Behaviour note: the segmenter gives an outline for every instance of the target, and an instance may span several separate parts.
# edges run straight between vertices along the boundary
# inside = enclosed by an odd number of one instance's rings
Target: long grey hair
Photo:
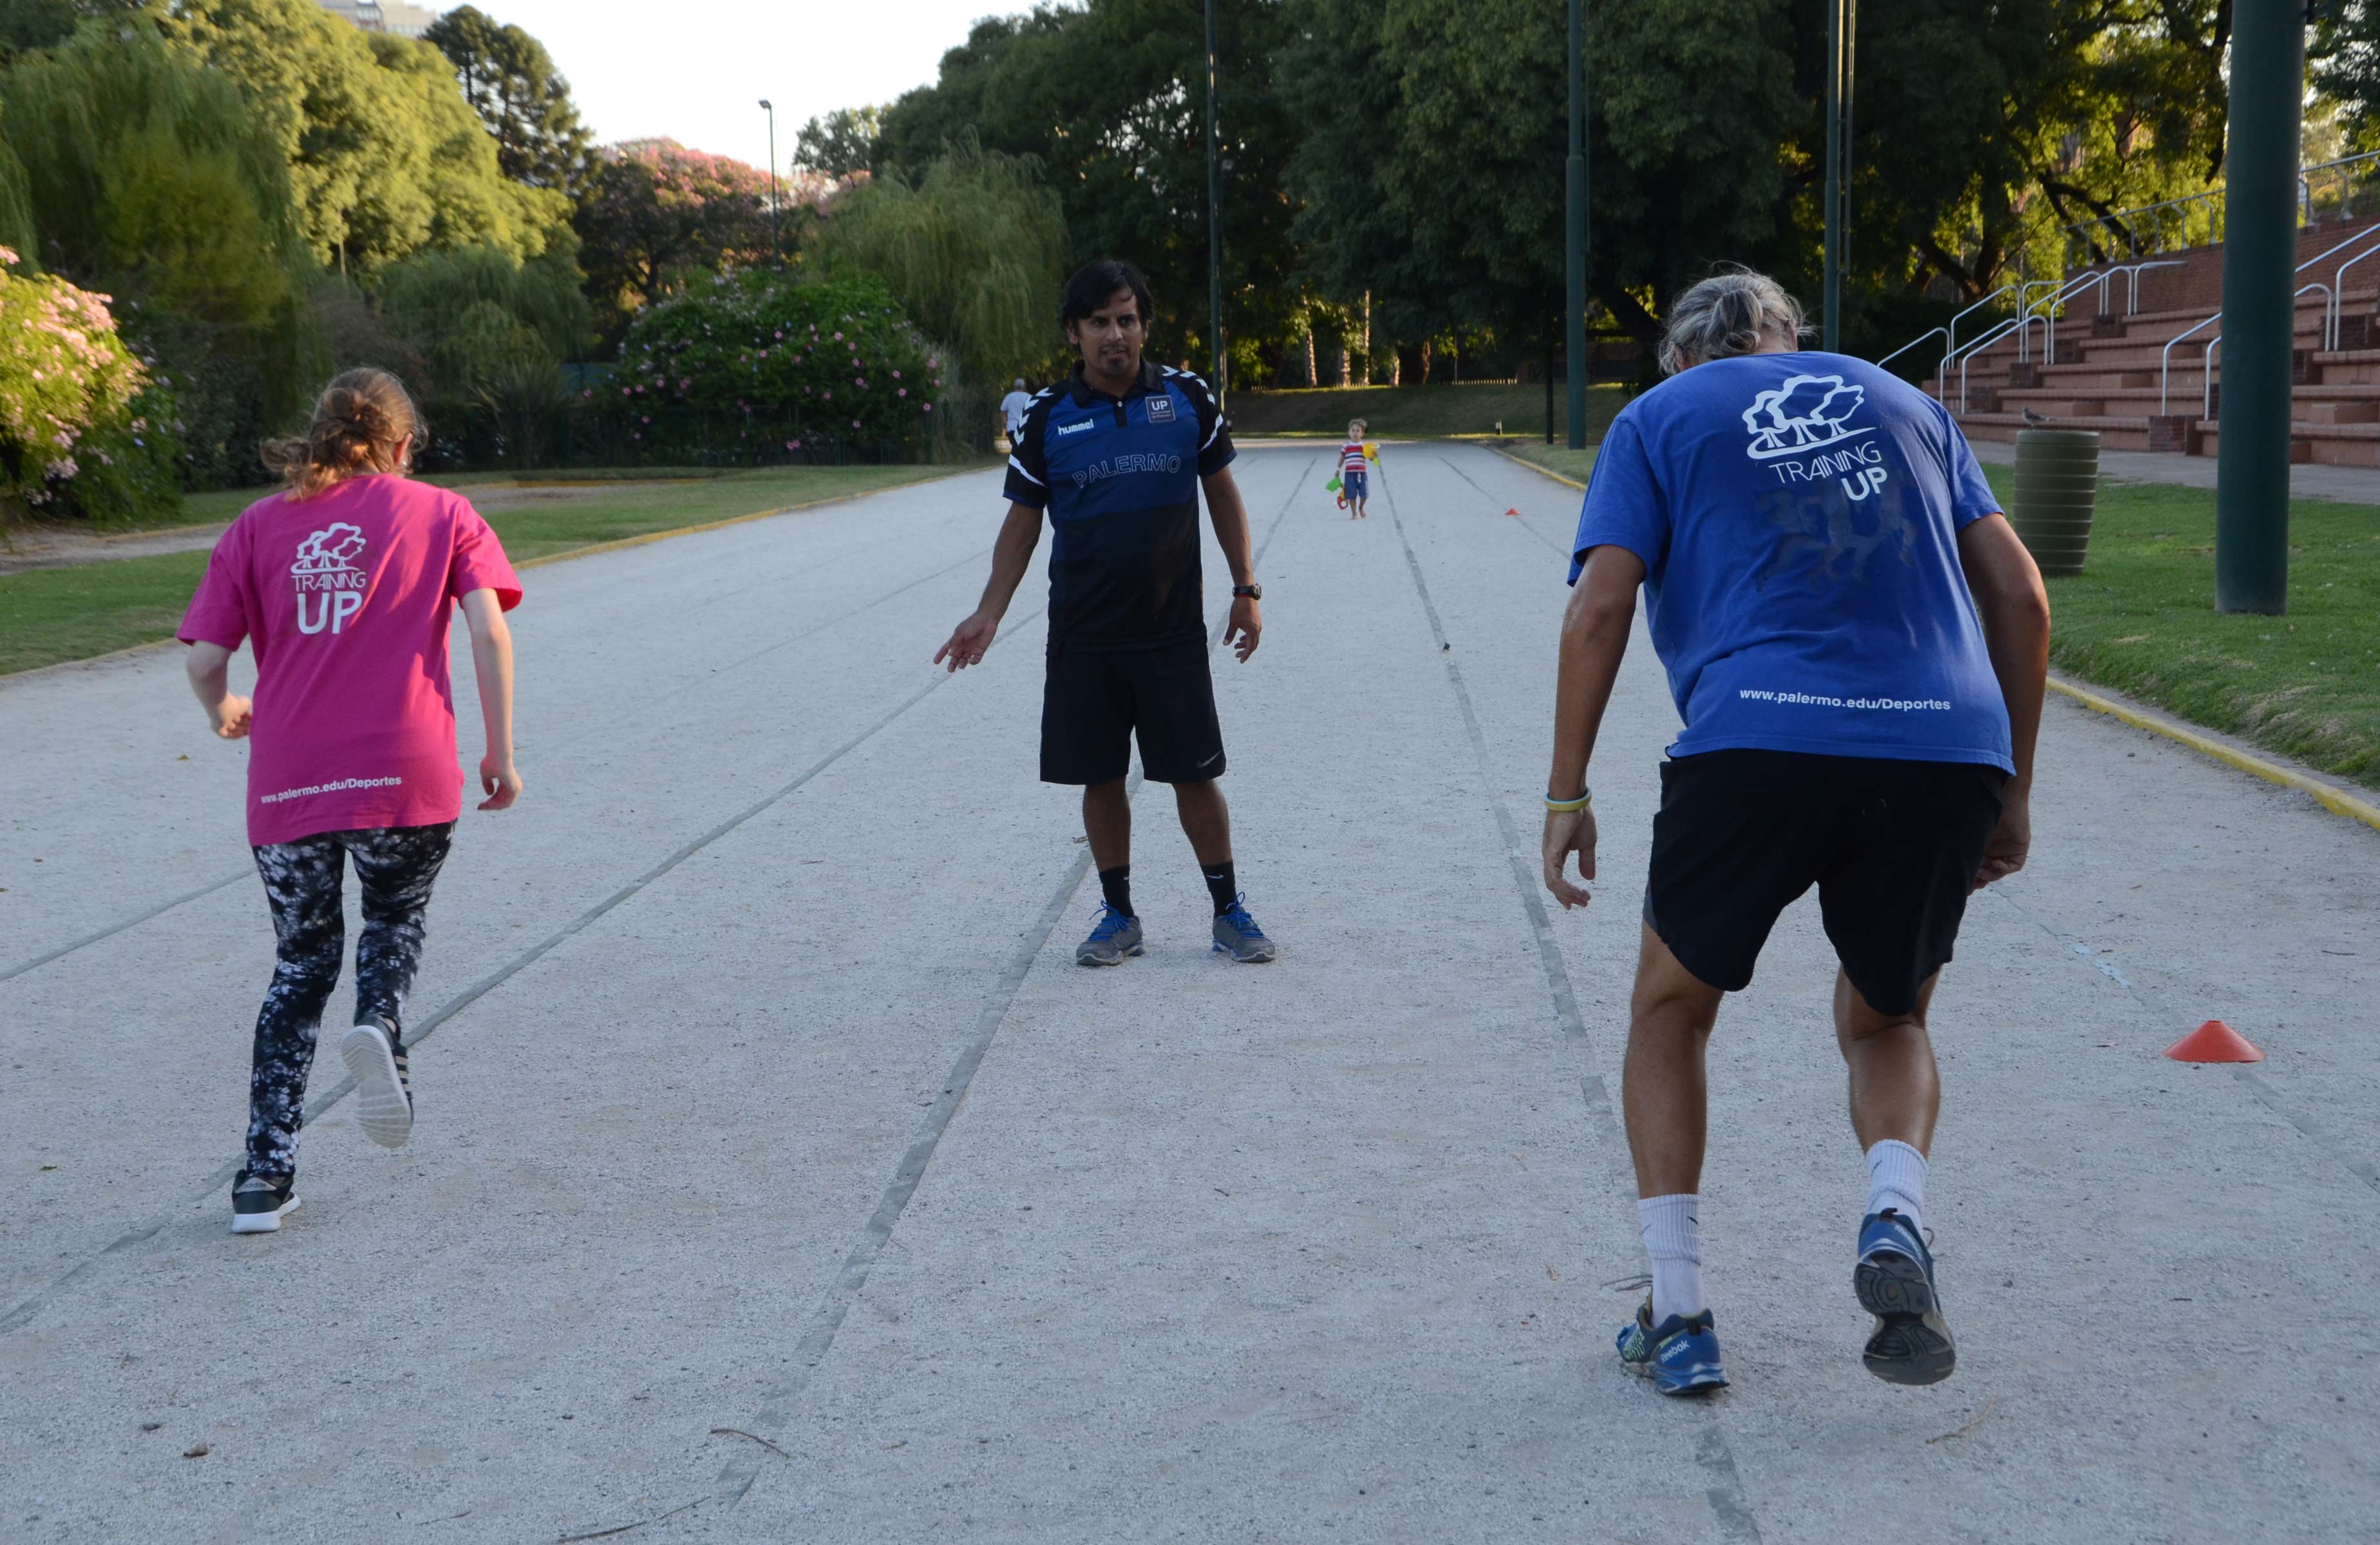
[[[1696,283],[1673,300],[1658,352],[1658,363],[1664,374],[1675,374],[1697,363],[1756,352],[1767,334],[1798,344],[1809,332],[1801,305],[1772,278],[1739,266]]]

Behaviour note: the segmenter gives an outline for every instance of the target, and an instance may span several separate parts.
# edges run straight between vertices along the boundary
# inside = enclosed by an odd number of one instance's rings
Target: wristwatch
[[[1232,594],[1235,597],[1245,597],[1260,601],[1262,595],[1261,585],[1252,584],[1232,586]]]

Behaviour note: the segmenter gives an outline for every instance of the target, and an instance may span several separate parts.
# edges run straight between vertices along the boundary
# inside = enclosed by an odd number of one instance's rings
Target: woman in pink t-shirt
[[[365,1135],[387,1148],[407,1143],[414,1114],[399,1014],[419,964],[426,905],[459,815],[463,793],[446,643],[455,603],[467,616],[486,732],[480,810],[508,809],[521,792],[512,748],[513,653],[504,613],[520,601],[521,586],[493,532],[462,496],[406,477],[419,421],[404,387],[385,371],[346,371],[322,392],[307,436],[264,447],[290,487],[246,510],[221,537],[180,629],[192,687],[221,738],[249,738],[248,830],[276,929],[278,963],[255,1028],[247,1164],[234,1182],[234,1232],[270,1232],[299,1203],[294,1189],[296,1141],[320,1022],[340,971],[344,948],[342,868],[352,855],[361,889],[355,1025],[342,1043]],[[258,665],[253,702],[228,693],[227,663],[244,641]]]

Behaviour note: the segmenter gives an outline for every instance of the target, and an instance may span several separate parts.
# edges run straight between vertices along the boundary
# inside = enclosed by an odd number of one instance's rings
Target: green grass
[[[950,466],[889,465],[774,469],[640,482],[547,507],[487,513],[515,562],[655,532],[886,488],[949,473]],[[73,567],[0,575],[0,676],[172,637],[208,559],[204,550],[98,561]],[[200,513],[185,524],[226,521],[269,490],[254,489],[189,496],[184,509]],[[465,487],[511,479],[454,479]]]
[[[1415,387],[1370,387],[1234,391],[1229,404],[1233,434],[1240,437],[1293,435],[1342,436],[1351,417],[1366,418],[1371,437],[1426,438],[1497,435],[1500,420],[1506,437],[1542,436],[1546,416],[1545,390],[1541,384],[1486,381],[1462,384],[1440,383]],[[1588,438],[1596,441],[1629,399],[1624,387],[1593,386],[1587,393]],[[1562,435],[1566,425],[1567,392],[1558,383],[1553,394],[1556,432]]]
[[[1498,448],[1520,459],[1544,468],[1583,485],[1587,481],[1598,447],[1594,442],[1578,451],[1572,451],[1560,441],[1548,447],[1540,439],[1500,443]]]
[[[2215,497],[2211,490],[2102,481],[2085,573],[2047,582],[2054,611],[2052,658],[2057,668],[2369,787],[2380,788],[2380,508],[2312,501],[2291,502],[2289,604],[2287,617],[2221,615],[2213,610]],[[2012,470],[1991,466],[1986,473],[2005,501],[2011,493]]]

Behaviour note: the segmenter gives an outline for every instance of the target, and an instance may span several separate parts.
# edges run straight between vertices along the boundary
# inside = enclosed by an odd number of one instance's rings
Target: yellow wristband
[[[1545,801],[1547,811],[1554,813],[1571,813],[1585,809],[1591,805],[1591,791],[1583,791],[1581,795],[1572,800],[1558,801],[1548,795]]]

